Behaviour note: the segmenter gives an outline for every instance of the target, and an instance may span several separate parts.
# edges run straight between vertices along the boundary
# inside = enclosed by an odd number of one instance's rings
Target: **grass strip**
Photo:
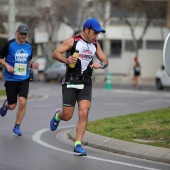
[[[4,90],[0,90],[0,96],[6,96],[6,91]]]
[[[93,133],[109,137],[132,142],[143,143],[154,146],[164,147],[166,148],[170,148],[170,107],[167,108],[151,111],[142,112],[134,114],[130,114],[122,116],[113,117],[91,122],[88,123],[87,130]]]

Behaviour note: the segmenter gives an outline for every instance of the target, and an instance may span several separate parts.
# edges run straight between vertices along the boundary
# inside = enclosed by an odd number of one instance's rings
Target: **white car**
[[[163,87],[170,87],[170,78],[166,72],[165,68],[166,67],[162,66],[157,70],[156,77],[155,81],[157,89],[161,90],[165,88]]]

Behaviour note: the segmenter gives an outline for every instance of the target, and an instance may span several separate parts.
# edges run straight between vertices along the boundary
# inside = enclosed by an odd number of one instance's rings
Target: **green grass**
[[[168,108],[152,111],[148,111],[135,114],[131,114],[123,116],[119,116],[115,117],[107,118],[100,120],[88,123],[87,130],[93,133],[109,137],[132,142],[143,143],[143,142],[134,141],[137,139],[144,140],[146,141],[144,143],[149,145],[162,147],[169,148],[170,148],[170,107]]]
[[[4,90],[0,90],[0,96],[6,96],[6,91]]]

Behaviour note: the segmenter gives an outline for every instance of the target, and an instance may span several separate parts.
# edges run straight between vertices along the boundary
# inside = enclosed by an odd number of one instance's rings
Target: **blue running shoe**
[[[56,111],[53,117],[50,122],[50,127],[51,131],[55,131],[56,130],[58,126],[60,121],[57,121],[55,118],[56,114],[57,114],[62,110],[59,108],[57,109],[56,110]]]
[[[21,134],[19,126],[15,126],[13,129],[13,135],[16,136],[22,136],[22,132]]]
[[[7,99],[5,99],[3,105],[0,109],[0,114],[3,118],[5,116],[8,110],[5,106],[5,104],[7,101]]]
[[[84,150],[80,144],[78,144],[73,148],[74,152],[76,152],[78,156],[87,156],[87,152]]]

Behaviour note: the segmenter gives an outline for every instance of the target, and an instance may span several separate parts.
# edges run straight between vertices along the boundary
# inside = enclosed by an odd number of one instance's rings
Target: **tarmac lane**
[[[134,158],[117,154],[104,151],[93,148],[86,146],[83,147],[88,151],[88,155],[79,159],[81,160],[83,159],[82,163],[83,161],[84,163],[84,159],[89,159],[87,167],[87,169],[90,168],[90,170],[93,166],[95,167],[97,166],[98,169],[105,169],[103,168],[112,169],[128,169],[132,170],[135,169],[158,170],[162,169],[162,166],[164,166],[167,164],[158,163],[137,158]],[[56,151],[60,153],[60,155],[65,154],[68,156],[78,157],[70,150],[70,147],[73,146],[73,141],[72,141],[68,138],[68,134],[69,134],[71,130],[70,128],[74,127],[76,125],[72,125],[68,126],[64,126],[60,127],[56,133],[56,143],[52,143],[54,142],[47,140],[53,138],[49,132],[49,128],[38,131],[33,135],[33,141],[43,146]],[[168,166],[163,168],[168,169],[170,167]],[[155,167],[153,169],[153,165],[154,163]],[[93,165],[93,161],[95,161],[94,165]],[[91,166],[91,162],[92,160],[92,164]],[[62,147],[61,145],[62,142]],[[99,164],[100,166],[97,165]]]
[[[49,122],[54,113],[55,108],[61,106],[61,86],[54,84],[41,84],[36,82],[30,84],[30,92],[33,96],[28,101],[27,108],[27,112],[21,127],[23,133],[23,137],[16,137],[11,135],[15,119],[15,111],[9,111],[5,117],[0,119],[0,143],[0,170],[10,169],[15,170],[28,170],[32,169],[39,170],[54,170],[59,169],[65,170],[92,169],[101,170],[105,169],[112,170],[130,170],[143,169],[156,170],[160,169],[165,170],[170,170],[170,164],[156,161],[147,160],[109,152],[93,148],[94,147],[84,146],[88,153],[87,157],[79,157],[74,155],[73,150],[73,141],[69,139],[68,135],[76,125],[77,121],[77,109],[75,109],[75,113],[72,119],[68,122],[61,122],[57,131],[53,132],[49,131]],[[135,93],[134,91],[114,89],[110,91],[100,88],[95,87],[93,91],[92,107],[90,111],[89,120],[90,121],[122,114],[126,114],[147,109],[155,109],[168,106],[166,100],[170,99],[169,95],[164,92],[161,96],[162,101],[157,99],[160,94],[147,92],[147,91],[142,94],[139,92]],[[149,103],[149,106],[145,106]],[[135,107],[131,106],[135,105]]]

